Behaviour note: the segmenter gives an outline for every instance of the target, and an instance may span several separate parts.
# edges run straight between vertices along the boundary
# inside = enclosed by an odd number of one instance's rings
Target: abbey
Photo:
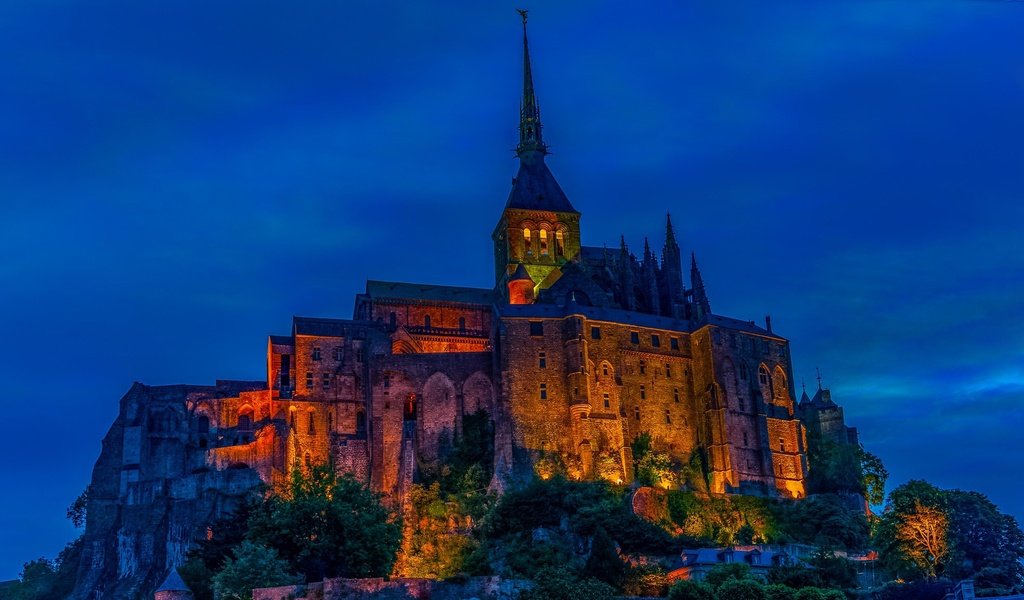
[[[701,455],[710,492],[803,497],[806,465],[804,428],[794,412],[794,389],[788,341],[764,326],[714,313],[695,258],[685,260],[668,217],[659,255],[646,244],[638,257],[622,241],[616,250],[584,245],[583,219],[549,169],[540,110],[534,87],[524,19],[524,86],[519,121],[518,170],[492,236],[495,264],[494,285],[483,289],[371,280],[357,297],[352,320],[296,317],[289,333],[268,338],[265,381],[222,381],[212,386],[133,386],[121,401],[119,415],[104,440],[89,494],[86,544],[75,598],[122,597],[155,587],[214,519],[227,513],[258,483],[280,481],[297,465],[331,461],[398,504],[421,466],[444,458],[468,416],[485,414],[494,443],[493,490],[557,471],[576,479],[599,478],[627,484],[634,478],[630,442],[649,433],[656,448],[682,461]]]

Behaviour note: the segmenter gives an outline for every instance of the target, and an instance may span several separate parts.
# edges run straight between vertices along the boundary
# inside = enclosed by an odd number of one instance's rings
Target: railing
[[[488,337],[487,331],[474,329],[418,326],[406,326],[407,331],[411,334],[416,335],[429,335],[449,337],[464,337],[484,338]]]

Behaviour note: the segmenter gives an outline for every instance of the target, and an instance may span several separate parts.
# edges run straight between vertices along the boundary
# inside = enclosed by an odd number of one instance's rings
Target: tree
[[[86,522],[86,511],[90,486],[86,486],[82,493],[78,496],[66,510],[66,516],[76,528],[80,528],[84,526]]]
[[[591,551],[583,570],[583,575],[597,579],[617,588],[622,584],[624,573],[624,564],[618,555],[614,541],[610,538],[604,528],[599,526],[592,538]]]
[[[251,600],[253,588],[282,586],[299,583],[300,579],[288,571],[288,563],[280,558],[274,549],[255,544],[249,541],[243,541],[233,552],[233,558],[229,556],[223,569],[213,577],[213,587],[217,598],[224,600]]]
[[[69,596],[74,586],[83,543],[81,537],[66,545],[55,560],[41,558],[25,563],[19,579],[7,592],[6,598],[13,600],[62,600]]]
[[[749,565],[745,563],[726,563],[716,565],[711,568],[705,577],[705,582],[717,589],[721,587],[726,582],[732,580],[747,580],[751,578]]]
[[[677,582],[669,589],[668,600],[715,600],[715,593],[713,588],[706,583],[690,580],[682,580]]]
[[[778,583],[773,583],[765,586],[765,600],[796,600],[797,590],[794,589],[786,585]]]
[[[519,596],[519,600],[612,600],[616,597],[615,589],[605,583],[592,578],[580,579],[571,572],[563,568],[548,568],[539,572],[535,580],[536,585],[531,589],[523,591]]]
[[[304,575],[309,582],[331,577],[378,577],[390,574],[401,540],[401,527],[397,517],[383,507],[378,496],[348,474],[338,477],[331,463],[304,468],[294,466],[289,484],[252,511],[246,538],[253,543],[275,549],[294,571]]]
[[[718,600],[766,600],[766,595],[764,587],[759,581],[751,579],[733,579],[725,582],[718,588],[717,593]]]
[[[859,452],[862,477],[862,486],[866,500],[872,505],[878,506],[884,502],[885,494],[885,485],[889,474],[881,460],[875,455],[867,451],[861,447]]]
[[[935,578],[942,571],[949,549],[947,536],[949,521],[943,510],[917,502],[913,511],[905,514],[897,528],[896,537],[903,545],[903,550],[906,556],[931,578]]]

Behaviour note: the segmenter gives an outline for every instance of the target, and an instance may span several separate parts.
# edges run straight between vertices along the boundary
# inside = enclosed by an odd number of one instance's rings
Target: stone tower
[[[519,141],[516,150],[520,165],[502,215],[492,235],[495,253],[496,289],[508,300],[508,283],[517,272],[519,265],[523,265],[538,292],[551,286],[560,274],[559,267],[574,259],[580,252],[579,212],[573,207],[543,160],[548,151],[543,138],[539,106],[534,89],[526,28],[526,11],[520,11],[523,22],[524,76],[519,128]]]

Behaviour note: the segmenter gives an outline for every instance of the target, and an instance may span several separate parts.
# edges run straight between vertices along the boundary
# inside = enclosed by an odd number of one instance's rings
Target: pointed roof
[[[167,577],[156,592],[167,591],[186,591],[191,592],[178,573],[177,569],[172,568]]]
[[[518,267],[508,281],[527,280],[533,283],[532,277],[529,274],[524,264],[523,263],[519,263]]]
[[[526,27],[527,15],[526,10],[519,10],[523,24],[523,93],[521,103],[519,131],[519,143],[516,148],[516,153],[520,160],[520,166],[505,208],[577,213],[544,161],[544,155],[548,154],[547,146],[543,140],[539,106],[534,88]]]
[[[701,310],[705,315],[711,313],[710,305],[702,278],[695,257],[695,253],[691,253],[691,283],[693,294],[693,301]]]

